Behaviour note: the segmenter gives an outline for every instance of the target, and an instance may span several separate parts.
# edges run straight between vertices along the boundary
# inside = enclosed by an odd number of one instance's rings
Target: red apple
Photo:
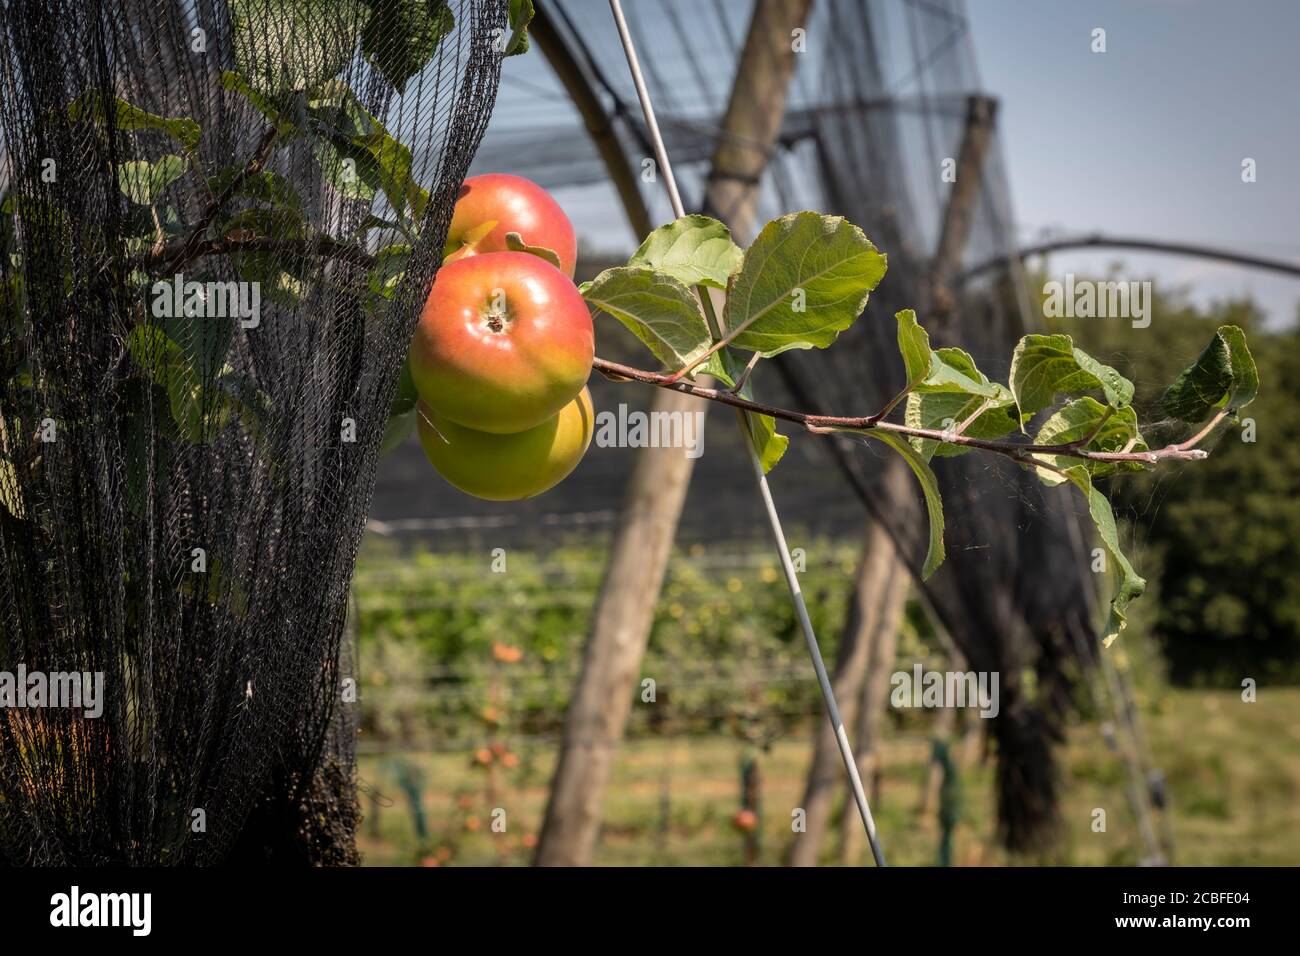
[[[584,387],[580,394],[555,416],[534,428],[514,434],[492,434],[463,427],[445,418],[422,403],[417,417],[419,437],[426,455],[437,471],[451,484],[465,493],[490,500],[516,500],[540,494],[557,484],[575,468],[589,445],[594,431],[594,415],[589,391]]]
[[[438,272],[414,334],[410,352],[411,373],[418,395],[438,414],[465,427],[493,433],[513,433],[530,429],[550,419],[574,399],[589,377],[594,355],[594,331],[586,304],[569,278],[539,256],[518,252],[498,252],[447,263]]]
[[[453,261],[481,254],[508,250],[506,234],[514,232],[528,245],[549,248],[558,255],[561,269],[572,279],[575,270],[577,245],[574,229],[558,203],[541,187],[527,179],[509,174],[485,174],[465,179],[455,206],[444,250],[444,258]]]

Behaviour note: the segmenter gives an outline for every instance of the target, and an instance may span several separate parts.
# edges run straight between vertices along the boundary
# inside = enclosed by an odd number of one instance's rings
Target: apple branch
[[[595,357],[592,367],[611,381],[634,381],[680,392],[802,426],[811,433],[862,432],[874,429],[997,453],[1022,463],[1051,467],[1035,455],[1050,455],[1101,462],[1133,462],[1152,465],[1164,460],[1204,460],[1209,452],[1195,447],[1231,412],[1225,408],[1213,417],[1201,431],[1188,440],[1153,450],[1106,452],[1083,448],[1097,435],[1112,412],[1108,412],[1088,436],[1061,444],[1041,444],[969,437],[960,433],[979,413],[964,422],[958,432],[916,427],[883,420],[911,390],[905,389],[874,415],[858,416],[815,415],[743,398],[735,390],[707,387],[679,377],[680,372],[666,375]],[[343,260],[364,267],[374,266],[375,258],[357,245],[325,236],[306,239],[275,239],[264,237],[207,240],[192,244],[188,238],[174,241],[145,255],[140,262],[147,266],[169,261],[175,267],[205,255],[261,251],[320,256]]]
[[[594,368],[612,381],[635,381],[680,392],[800,425],[813,433],[862,432],[874,429],[998,453],[1021,462],[1044,463],[1030,456],[1052,455],[1102,462],[1131,462],[1154,464],[1164,460],[1202,460],[1209,456],[1206,450],[1192,447],[1210,433],[1226,412],[1217,416],[1202,432],[1185,442],[1147,451],[1102,452],[1084,449],[1076,442],[1048,445],[1003,440],[981,439],[935,429],[922,428],[886,421],[875,415],[852,417],[809,414],[743,398],[730,391],[696,385],[692,382],[598,358],[593,363]]]
[[[376,258],[359,245],[327,236],[283,239],[263,236],[237,238],[226,237],[192,242],[189,237],[173,240],[135,260],[142,266],[148,268],[166,264],[169,270],[180,269],[191,262],[209,255],[223,255],[252,252],[271,252],[293,257],[320,256],[344,261],[366,268],[373,267]]]
[[[196,256],[193,251],[203,244],[203,237],[219,212],[247,179],[261,171],[270,157],[278,131],[274,126],[268,126],[263,132],[253,156],[218,195],[211,198],[192,230],[178,243],[172,258],[166,260],[171,270],[177,269],[185,262],[192,261]]]

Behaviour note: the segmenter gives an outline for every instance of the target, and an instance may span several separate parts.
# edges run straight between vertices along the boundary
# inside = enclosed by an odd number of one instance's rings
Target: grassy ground
[[[1175,863],[1183,865],[1300,865],[1300,688],[1263,689],[1257,703],[1244,703],[1235,691],[1166,690],[1143,713],[1155,761],[1167,774]],[[517,747],[519,762],[514,768],[473,766],[471,753],[363,754],[360,765],[367,814],[360,840],[367,864],[410,865],[436,860],[453,865],[525,864],[540,822],[555,749],[541,743]],[[605,824],[595,862],[604,865],[740,865],[743,861],[742,840],[729,823],[738,803],[741,744],[723,735],[631,740],[620,751],[605,809]],[[1126,801],[1123,766],[1106,748],[1096,724],[1073,727],[1065,754],[1066,778],[1062,834],[1056,853],[1042,861],[1079,865],[1127,865],[1139,862],[1141,841]],[[924,865],[934,862],[938,837],[933,811],[922,819],[916,810],[930,748],[923,727],[890,737],[873,807],[892,865]],[[790,811],[800,802],[809,747],[808,732],[780,740],[761,756],[763,813],[760,864],[779,864],[790,837]],[[994,865],[1012,862],[994,846],[991,766],[976,763],[962,774],[963,814],[954,845],[957,865]],[[407,793],[418,789],[428,836],[417,841]],[[840,861],[837,827],[824,846],[824,862]],[[505,832],[491,832],[493,808],[505,810]],[[1106,833],[1093,832],[1094,809],[1107,810]]]

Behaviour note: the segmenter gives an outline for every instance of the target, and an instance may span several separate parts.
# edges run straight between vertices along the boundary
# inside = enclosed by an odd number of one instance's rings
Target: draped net
[[[0,711],[0,859],[12,864],[204,864],[235,861],[354,862],[353,731],[346,632],[348,587],[409,335],[440,257],[452,206],[493,106],[508,26],[507,2],[490,0],[0,0],[0,359],[0,671],[102,676],[101,714],[86,717],[87,707],[11,706]]]

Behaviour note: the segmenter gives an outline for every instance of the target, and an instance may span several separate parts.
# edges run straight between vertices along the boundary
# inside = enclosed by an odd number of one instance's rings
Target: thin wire
[[[761,495],[791,596],[816,673],[827,712],[876,864],[882,867],[886,864],[857,765],[825,666],[791,558],[778,513],[758,455],[746,433],[744,441]],[[609,1],[659,165],[675,215],[679,218],[686,214],[658,126],[633,43],[619,0]],[[742,412],[741,429],[747,432]]]

